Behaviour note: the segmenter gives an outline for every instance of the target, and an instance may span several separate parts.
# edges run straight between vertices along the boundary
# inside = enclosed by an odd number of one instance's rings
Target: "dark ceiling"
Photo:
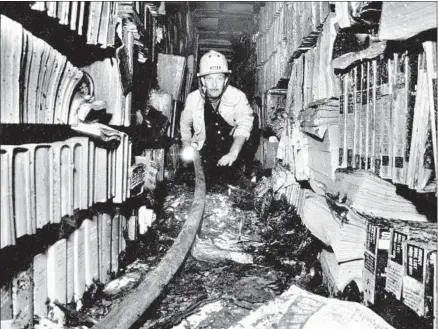
[[[259,11],[260,3],[235,1],[225,2],[218,2],[207,1],[203,2],[189,2],[190,9],[193,13],[193,23],[199,33],[199,56],[212,49],[222,52],[226,56],[229,61],[233,60],[236,49],[243,38],[250,38],[254,30],[254,13]]]

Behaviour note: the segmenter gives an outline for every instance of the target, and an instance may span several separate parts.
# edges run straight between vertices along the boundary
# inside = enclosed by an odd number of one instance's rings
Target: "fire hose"
[[[183,226],[181,231],[171,247],[155,269],[151,271],[133,292],[124,298],[122,302],[113,308],[100,322],[92,327],[96,329],[128,329],[138,322],[149,307],[160,295],[165,287],[170,281],[184,262],[191,249],[202,221],[205,204],[206,190],[205,177],[199,152],[196,151],[194,156],[195,186],[194,199],[187,219]]]

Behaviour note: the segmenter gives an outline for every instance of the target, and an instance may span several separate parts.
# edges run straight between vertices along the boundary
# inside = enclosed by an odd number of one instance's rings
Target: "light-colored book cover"
[[[75,265],[74,256],[74,235],[72,234],[71,233],[67,240],[66,247],[67,251],[66,252],[66,260],[67,271],[66,278],[66,297],[67,303],[72,303],[75,301],[74,298],[74,263]]]
[[[73,239],[73,250],[74,266],[73,270],[74,280],[74,299],[77,303],[81,299],[83,294],[85,290],[85,241],[84,228],[85,227],[81,226],[72,233]]]
[[[119,252],[120,222],[119,215],[115,214],[112,218],[111,229],[111,272],[117,273],[118,271],[118,260]]]
[[[88,287],[93,284],[94,280],[98,280],[99,271],[98,264],[98,239],[97,232],[98,234],[97,221],[95,217],[93,220],[85,219],[82,224],[84,230],[84,234],[85,244],[84,243],[85,251],[85,283]]]
[[[57,300],[61,303],[66,303],[66,294],[67,260],[67,246],[66,239],[61,239],[49,247],[47,251],[47,260],[48,294],[48,298],[50,298],[51,302]]]
[[[112,238],[111,233],[111,227],[112,219],[110,214],[103,212],[105,213],[99,213],[98,219],[99,249],[99,270],[100,282],[105,283],[109,282],[111,267],[111,242]]]
[[[48,295],[48,284],[47,261],[47,253],[40,253],[34,257],[33,262],[33,275],[34,287],[33,296],[34,310],[34,314],[43,317],[47,317],[47,307],[46,303]]]

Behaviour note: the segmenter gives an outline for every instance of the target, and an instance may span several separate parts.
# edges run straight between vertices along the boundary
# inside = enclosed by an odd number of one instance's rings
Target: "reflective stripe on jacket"
[[[253,125],[253,111],[249,104],[246,95],[238,89],[229,85],[222,96],[218,111],[227,123],[234,127],[231,132],[233,137],[242,136],[248,139]],[[183,142],[197,142],[199,151],[202,147],[206,139],[206,134],[204,114],[204,105],[205,101],[198,89],[187,96],[184,110],[181,114],[180,126],[181,134],[181,138]],[[192,126],[194,132],[192,137]]]

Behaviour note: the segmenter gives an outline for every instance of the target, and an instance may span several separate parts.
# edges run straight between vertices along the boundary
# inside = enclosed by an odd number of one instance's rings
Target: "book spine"
[[[394,92],[393,97],[394,101],[392,110],[393,114],[393,160],[393,168],[392,179],[394,183],[404,183],[404,159],[406,130],[407,104],[406,75],[405,77],[406,69],[406,58],[405,54],[394,53],[394,76],[393,74]]]
[[[415,107],[417,84],[418,78],[418,74],[419,54],[410,54],[407,65],[407,83],[407,105],[406,126],[405,133],[406,137],[406,141],[404,151],[404,169],[403,173],[404,179],[404,184],[408,184],[408,171],[410,159],[411,144],[413,139],[413,128]]]
[[[367,61],[361,64],[362,75],[361,88],[362,101],[361,116],[360,132],[361,136],[360,166],[360,169],[365,170],[367,169],[367,127],[367,119],[368,97],[368,66]]]
[[[346,139],[347,161],[347,168],[354,168],[354,115],[355,111],[354,110],[355,106],[354,91],[355,86],[354,85],[354,70],[349,70],[347,77],[347,87],[346,94],[348,101],[346,112]]]
[[[367,166],[366,164],[367,170],[374,171],[374,144],[375,138],[374,134],[375,108],[375,72],[376,64],[374,60],[367,63],[368,69],[368,96],[367,119]]]
[[[435,42],[428,41],[423,44],[426,60],[427,73],[428,89],[430,108],[430,115],[431,129],[432,139],[433,155],[433,159],[435,166],[435,173],[438,172],[437,149],[437,91],[437,43]]]
[[[354,88],[355,95],[354,124],[354,168],[359,169],[360,167],[360,161],[361,139],[361,133],[360,129],[361,117],[361,111],[362,107],[361,100],[361,79],[362,75],[361,66],[359,65],[354,68],[355,74],[355,90]]]
[[[382,117],[381,126],[382,130],[381,137],[381,148],[382,152],[381,171],[381,178],[387,179],[392,177],[392,158],[391,139],[392,133],[391,124],[392,112],[391,114],[392,101],[391,96],[392,90],[392,86],[390,83],[390,78],[392,75],[392,63],[391,59],[385,58],[381,62],[381,105]]]
[[[339,139],[340,137],[339,144],[339,167],[344,168],[346,163],[345,158],[345,133],[344,135],[345,129],[345,109],[344,111],[345,103],[345,87],[346,77],[341,75],[340,80],[340,90],[339,113]]]
[[[382,61],[384,60],[382,55],[376,60],[375,79],[375,110],[374,139],[374,171],[376,175],[380,176],[381,172],[382,143],[382,122],[383,118],[382,103],[381,86],[382,82],[381,77],[381,71]]]

